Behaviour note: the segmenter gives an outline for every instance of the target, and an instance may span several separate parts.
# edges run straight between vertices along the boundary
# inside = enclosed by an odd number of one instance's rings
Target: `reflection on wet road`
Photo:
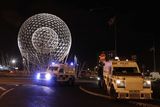
[[[81,91],[79,88],[79,86],[77,85],[73,87],[65,86],[58,86],[52,87],[33,85],[15,85],[10,86],[6,85],[0,85],[2,87],[8,89],[6,90],[12,89],[14,90],[12,90],[3,96],[0,100],[0,107],[86,107],[90,106],[95,107],[99,106],[100,107],[107,107],[105,106],[112,107],[131,107],[136,106],[127,103],[123,101],[116,102],[114,101],[105,99],[90,95]],[[6,91],[4,91],[0,93],[1,94]]]

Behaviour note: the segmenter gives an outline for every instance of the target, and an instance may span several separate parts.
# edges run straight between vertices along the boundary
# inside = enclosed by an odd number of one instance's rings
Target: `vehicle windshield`
[[[64,73],[64,69],[62,67],[59,71],[59,73]]]
[[[58,67],[49,67],[49,70],[53,71],[57,71],[58,69]]]
[[[139,70],[135,67],[114,67],[113,70],[113,75],[141,75],[141,73],[137,71]]]

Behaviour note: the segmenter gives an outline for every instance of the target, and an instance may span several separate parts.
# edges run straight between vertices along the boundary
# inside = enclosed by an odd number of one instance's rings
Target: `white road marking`
[[[92,95],[101,97],[109,99],[114,99],[112,97],[101,94],[89,91],[85,89],[80,86],[79,88],[83,91],[87,93]]]
[[[0,91],[1,90],[5,91],[6,89],[2,87],[0,87]]]
[[[14,89],[15,88],[12,88],[4,92],[0,95],[0,99],[2,99],[2,97]]]

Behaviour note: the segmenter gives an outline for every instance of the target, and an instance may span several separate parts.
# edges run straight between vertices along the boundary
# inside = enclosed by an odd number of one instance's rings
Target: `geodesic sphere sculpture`
[[[18,36],[18,46],[20,50],[22,56],[30,62],[34,64],[47,64],[53,61],[59,62],[63,60],[69,52],[71,47],[71,34],[69,29],[65,22],[58,17],[54,15],[46,13],[40,13],[42,14],[37,14],[27,19],[22,25],[19,31]]]

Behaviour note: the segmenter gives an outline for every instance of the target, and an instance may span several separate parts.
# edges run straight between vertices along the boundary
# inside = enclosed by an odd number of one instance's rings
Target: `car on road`
[[[103,74],[103,79],[100,80],[103,87],[110,96],[114,98],[121,99],[152,99],[152,92],[151,85],[151,81],[149,80],[144,79],[139,69],[138,64],[134,61],[120,61],[115,60],[111,61],[105,62]]]
[[[160,73],[158,72],[151,72],[149,76],[150,79],[155,80],[160,80]]]
[[[75,68],[73,66],[65,64],[53,64],[55,65],[50,65],[46,70],[42,72],[38,72],[36,78],[37,83],[44,83],[44,82],[48,84],[51,84],[62,83],[66,82],[70,85],[74,85],[75,79],[75,73],[76,75],[75,70]]]

